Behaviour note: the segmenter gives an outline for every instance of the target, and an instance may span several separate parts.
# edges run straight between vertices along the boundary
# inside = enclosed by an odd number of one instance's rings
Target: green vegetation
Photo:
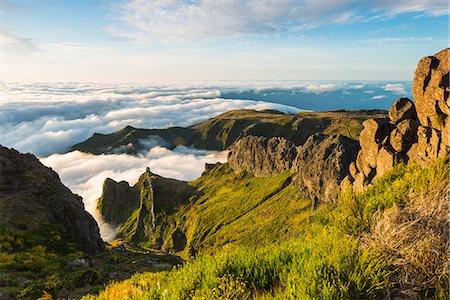
[[[107,153],[117,149],[127,153],[133,153],[143,150],[147,150],[140,142],[140,140],[158,136],[163,139],[167,147],[172,148],[179,145],[189,145],[199,149],[218,150],[225,150],[242,135],[251,135],[271,137],[276,136],[284,137],[298,145],[303,144],[310,135],[320,132],[328,134],[340,134],[357,139],[362,128],[362,122],[369,118],[386,116],[386,112],[377,110],[371,111],[347,111],[325,112],[301,112],[294,115],[289,115],[270,110],[258,111],[242,109],[229,111],[206,121],[186,128],[176,127],[164,129],[139,129],[128,126],[112,134],[95,134],[89,139],[71,147],[71,150],[78,150],[95,154]]]
[[[54,298],[78,298],[86,294],[100,291],[104,285],[114,280],[122,280],[128,278],[138,271],[148,271],[155,272],[170,269],[174,265],[181,263],[178,258],[162,253],[151,251],[145,251],[136,247],[132,248],[121,246],[110,247],[107,252],[89,257],[79,250],[71,237],[61,230],[60,226],[39,225],[30,230],[11,229],[5,226],[0,226],[0,292],[7,297],[18,299],[36,299],[44,295],[49,299]]]
[[[166,272],[137,274],[126,281],[110,284],[97,296],[87,296],[86,299],[130,298],[135,299],[358,299],[382,298],[387,293],[393,296],[415,295],[419,297],[443,299],[448,299],[448,246],[448,232],[446,196],[449,184],[449,161],[441,159],[425,168],[413,164],[397,166],[366,191],[357,195],[350,191],[342,191],[338,205],[323,207],[310,211],[306,200],[296,198],[289,184],[290,175],[285,173],[269,178],[255,178],[248,174],[234,174],[224,165],[192,183],[205,194],[198,198],[195,207],[185,207],[185,229],[189,238],[189,246],[197,251],[197,256],[182,266]],[[283,219],[287,211],[293,214]],[[433,272],[423,273],[424,269]]]

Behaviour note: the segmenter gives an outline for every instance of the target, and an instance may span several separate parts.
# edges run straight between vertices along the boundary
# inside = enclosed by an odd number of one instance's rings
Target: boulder
[[[439,157],[440,152],[441,140],[441,132],[433,128],[429,127],[419,126],[417,132],[418,142],[411,147],[407,154],[409,161],[415,162],[423,164],[433,160]]]
[[[389,119],[395,124],[399,123],[404,120],[411,119],[416,119],[417,117],[416,111],[413,103],[410,99],[406,98],[400,98],[395,101],[395,103],[390,107],[389,112]]]
[[[423,57],[419,62],[414,75],[413,87],[413,93],[417,114],[422,126],[431,127],[438,130],[443,130],[444,122],[450,113],[449,104],[449,65],[450,48],[446,48],[433,56]]]
[[[338,189],[342,180],[349,174],[349,166],[356,158],[359,148],[358,142],[350,138],[339,135],[327,136],[323,134],[316,134],[308,138],[304,145],[297,148],[298,154],[293,164],[291,171],[293,174],[293,183],[304,195],[310,197],[312,200],[323,203],[334,203],[337,199],[338,193]]]
[[[357,193],[364,191],[366,178],[365,178],[364,174],[360,173],[356,176],[356,177],[353,183],[353,191]]]
[[[246,136],[241,138],[231,146],[228,158],[228,162],[230,166],[235,172],[239,172],[242,170],[250,171],[256,176],[270,176],[275,175],[290,169],[297,153],[295,144],[281,137],[272,137],[272,138],[252,136]]]
[[[359,141],[362,151],[364,151],[362,158],[365,164],[366,164],[372,168],[376,168],[376,159],[382,142],[389,134],[391,127],[387,118],[378,118],[376,119],[370,119],[363,122],[364,129],[362,131],[359,138]]]
[[[400,153],[407,152],[413,143],[417,142],[417,134],[418,122],[412,119],[406,119],[397,124],[397,125],[390,134],[390,139],[389,137],[390,144],[395,151]]]
[[[379,154],[377,158],[377,162],[376,175],[377,178],[382,176],[383,175],[388,171],[393,168],[396,162],[396,158],[395,154],[390,152],[384,147],[380,149]]]
[[[373,168],[366,162],[365,157],[365,153],[362,149],[358,152],[356,160],[356,165],[358,169],[364,176],[368,177],[370,173],[371,173]]]
[[[352,162],[349,167],[349,171],[352,178],[355,178],[358,172],[359,172],[356,166],[355,162]]]

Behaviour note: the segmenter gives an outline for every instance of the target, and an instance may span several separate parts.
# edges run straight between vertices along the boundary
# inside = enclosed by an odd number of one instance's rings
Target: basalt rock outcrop
[[[108,178],[104,181],[102,192],[102,196],[98,200],[98,209],[104,220],[108,223],[115,225],[119,225],[125,222],[135,209],[139,208],[139,190],[137,186],[130,187],[127,181],[116,182],[112,179]]]
[[[107,220],[112,219],[116,224],[121,225],[120,232],[121,237],[130,242],[137,244],[143,244],[147,247],[158,249],[181,251],[186,245],[186,239],[185,235],[181,230],[177,229],[170,233],[171,239],[165,238],[166,228],[176,228],[176,224],[172,224],[169,217],[180,208],[183,204],[187,204],[189,200],[197,191],[186,182],[173,179],[165,178],[153,173],[148,168],[140,177],[137,183],[132,188],[125,182],[118,183],[110,179],[106,179],[103,187],[103,191],[100,204],[102,216]],[[117,211],[120,209],[124,209],[124,211]]]
[[[275,175],[290,169],[297,153],[295,144],[281,137],[276,137],[270,138],[258,136],[247,136],[240,139],[231,146],[228,158],[228,162],[230,166],[235,172],[239,172],[242,170],[246,170],[251,172],[256,176],[268,176]]]
[[[350,138],[340,135],[327,136],[323,134],[315,134],[309,138],[303,146],[297,148],[297,154],[291,170],[293,174],[293,183],[299,189],[301,193],[309,197],[314,205],[319,202],[324,203],[332,203],[336,201],[338,196],[338,188],[340,183],[349,173],[349,164],[354,161],[358,152],[359,148],[358,142]]]
[[[82,250],[89,254],[93,254],[103,251],[105,247],[99,233],[99,229],[93,217],[85,210],[81,197],[72,193],[69,189],[62,184],[57,173],[41,164],[35,156],[30,154],[22,154],[15,150],[0,146],[0,225],[12,230],[33,230],[38,227],[47,226],[54,228],[66,233],[78,246]]]
[[[417,67],[414,78],[413,86],[414,104],[409,98],[399,98],[392,106],[389,111],[389,118],[370,119],[363,122],[363,129],[360,135],[359,141],[361,148],[355,161],[349,167],[350,175],[341,182],[342,189],[352,186],[355,191],[361,191],[375,179],[383,175],[400,162],[415,162],[421,164],[426,164],[439,157],[449,156],[450,150],[449,141],[450,137],[449,66],[450,47],[432,56],[422,58]]]
[[[244,137],[237,141],[230,149],[228,161],[231,168],[236,172],[244,170],[251,172],[257,177],[265,177],[275,175],[288,170],[293,174],[293,183],[299,190],[301,194],[312,199],[314,203],[320,202],[325,203],[333,203],[337,198],[337,190],[342,179],[348,175],[348,166],[355,159],[359,149],[358,142],[350,138],[340,135],[329,136],[319,133],[310,136],[304,144],[298,147],[283,138],[269,138],[250,136]]]

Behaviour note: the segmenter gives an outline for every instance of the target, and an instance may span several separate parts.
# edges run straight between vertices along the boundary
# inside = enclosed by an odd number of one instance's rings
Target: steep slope
[[[270,177],[255,177],[250,173],[245,172],[235,173],[226,163],[207,171],[197,180],[187,183],[161,177],[146,171],[136,185],[140,192],[140,204],[123,224],[120,235],[124,240],[141,246],[162,249],[187,257],[200,253],[213,252],[222,247],[234,247],[234,245],[257,245],[263,243],[272,243],[298,235],[297,223],[310,215],[310,200],[300,196],[297,190],[291,183],[291,175],[289,171]],[[149,198],[155,201],[148,205]],[[108,214],[109,210],[103,211]]]
[[[1,196],[0,207],[0,225],[10,231],[19,230],[31,231],[46,227],[54,227],[67,233],[77,244],[79,248],[90,254],[94,254],[104,250],[103,242],[100,237],[98,227],[92,216],[84,210],[82,199],[78,195],[72,194],[70,190],[61,183],[57,174],[49,168],[42,165],[36,157],[30,154],[21,154],[15,150],[0,146],[0,192]]]
[[[270,177],[241,179],[229,170],[219,168],[212,171],[213,178],[199,180],[198,185],[210,185],[208,193],[215,193],[217,205],[209,205],[205,200],[195,213],[208,212],[201,217],[192,214],[193,223],[204,226],[209,224],[210,231],[204,230],[204,238],[198,242],[205,247],[215,246],[215,255],[200,255],[183,266],[166,273],[149,273],[137,274],[128,280],[111,284],[97,296],[90,296],[85,299],[135,298],[158,299],[322,299],[383,299],[388,295],[394,299],[449,299],[448,283],[449,273],[447,259],[449,252],[448,212],[449,160],[441,159],[425,167],[413,163],[409,165],[399,165],[385,174],[371,187],[362,193],[349,192],[341,195],[337,205],[321,207],[311,212],[307,203],[295,199],[294,194],[286,193],[271,203],[267,201],[250,211],[225,205],[228,196],[247,205],[258,186],[264,189],[271,179],[283,182],[288,174]],[[239,192],[249,183],[251,188],[245,196],[235,197],[234,191]],[[231,184],[225,188],[222,181],[216,182],[222,177]],[[233,178],[243,185],[232,182]],[[283,190],[289,192],[290,185]],[[289,204],[290,209],[284,209]]]
[[[188,145],[199,149],[218,150],[225,150],[238,139],[243,136],[251,135],[269,137],[283,137],[297,145],[303,144],[310,135],[320,132],[327,134],[340,134],[357,139],[362,128],[362,122],[369,118],[386,116],[386,111],[342,111],[313,113],[315,112],[303,112],[293,115],[288,115],[275,111],[234,110],[230,111],[201,123],[187,128],[176,127],[164,129],[140,129],[129,126],[112,134],[95,134],[87,140],[71,147],[71,149],[95,154],[121,152],[132,153],[148,149],[152,145],[161,145],[169,148],[173,148],[179,145]]]

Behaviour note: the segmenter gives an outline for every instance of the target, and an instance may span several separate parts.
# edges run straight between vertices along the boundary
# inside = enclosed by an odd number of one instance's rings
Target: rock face
[[[413,92],[417,113],[422,126],[429,127],[442,131],[445,121],[450,114],[449,103],[449,76],[450,64],[449,65],[450,47],[441,51],[433,56],[429,56],[422,58],[419,62],[414,75]]]
[[[132,187],[129,186],[128,182],[122,181],[118,183],[108,177],[104,182],[102,195],[98,200],[98,208],[105,221],[111,224],[119,225],[126,221],[133,211],[139,207],[139,190],[136,186]]]
[[[102,216],[106,219],[109,217],[116,221],[116,224],[121,225],[120,232],[121,236],[126,240],[137,244],[142,243],[153,248],[160,249],[164,246],[165,250],[169,250],[182,251],[186,245],[186,238],[184,233],[178,229],[171,233],[172,239],[164,239],[166,229],[170,226],[176,228],[176,224],[171,224],[172,221],[168,219],[181,205],[188,203],[190,197],[194,195],[196,191],[195,188],[182,181],[162,177],[152,173],[148,168],[140,177],[138,182],[132,188],[125,182],[116,183],[110,179],[106,179],[103,188],[101,210]],[[123,209],[118,215],[117,211],[118,208]],[[171,244],[163,245],[169,241]]]
[[[406,98],[400,98],[392,106],[389,111],[389,119],[376,119],[366,120],[363,124],[364,128],[360,135],[361,150],[358,154],[355,164],[349,165],[350,176],[343,181],[341,187],[348,187],[350,181],[355,191],[361,191],[375,178],[382,176],[395,165],[401,162],[413,162],[425,164],[439,157],[447,156],[450,152],[450,144],[449,73],[450,63],[449,65],[450,47],[432,56],[422,58],[419,63],[415,72],[413,87],[414,103]]]
[[[323,134],[315,134],[308,139],[304,145],[297,148],[298,154],[293,164],[291,171],[293,174],[293,182],[299,189],[303,193],[311,198],[314,204],[318,202],[327,203],[332,203],[336,201],[338,196],[338,188],[340,183],[349,173],[349,166],[356,158],[357,153],[360,148],[357,141],[340,135],[327,136]]]
[[[230,166],[235,172],[239,172],[242,170],[246,170],[251,172],[256,176],[268,176],[275,175],[290,169],[296,156],[296,149],[295,144],[281,137],[275,137],[271,138],[252,136],[245,136],[231,146],[228,158],[228,162]]]
[[[60,227],[70,235],[82,250],[89,254],[94,254],[104,250],[104,245],[99,233],[99,229],[93,217],[84,209],[84,205],[80,196],[74,194],[61,183],[57,173],[41,164],[35,156],[30,154],[22,154],[15,150],[0,146],[0,224],[14,230],[18,228],[25,230],[31,230],[37,226],[47,225]]]

